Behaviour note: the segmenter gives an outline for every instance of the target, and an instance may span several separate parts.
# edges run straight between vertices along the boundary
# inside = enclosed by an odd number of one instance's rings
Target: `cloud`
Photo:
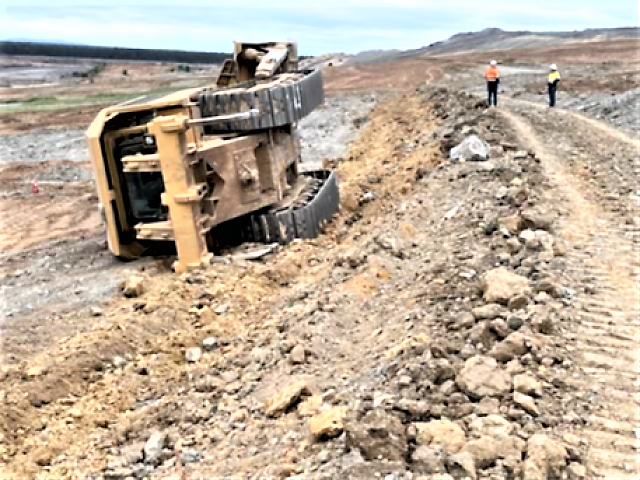
[[[341,51],[351,53],[363,50],[387,48],[407,49],[420,47],[456,33],[498,27],[511,30],[528,29],[539,31],[621,26],[636,23],[637,7],[635,0],[622,0],[607,3],[600,0],[553,0],[523,1],[495,0],[491,3],[465,0],[450,0],[446,3],[429,0],[325,0],[318,2],[247,0],[235,3],[194,0],[179,5],[168,0],[111,1],[107,4],[67,0],[60,6],[44,1],[23,0],[10,4],[5,0],[0,0],[0,34],[6,38],[47,38],[81,43],[150,48],[170,48],[209,51],[230,51],[234,40],[248,41],[281,39],[298,41],[302,55]]]

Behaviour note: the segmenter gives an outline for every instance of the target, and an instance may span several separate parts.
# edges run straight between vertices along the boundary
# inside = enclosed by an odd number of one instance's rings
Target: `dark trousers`
[[[498,82],[496,81],[488,81],[487,83],[488,97],[488,104],[491,105],[497,106],[498,88]]]
[[[553,84],[549,84],[548,86],[549,106],[551,107],[555,107],[556,103],[556,97],[557,85]]]

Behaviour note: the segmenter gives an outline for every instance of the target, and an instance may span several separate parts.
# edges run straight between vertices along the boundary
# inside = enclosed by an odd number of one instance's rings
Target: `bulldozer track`
[[[616,209],[620,198],[611,197],[611,206],[590,183],[575,175],[538,134],[534,125],[523,116],[508,110],[501,110],[501,114],[513,127],[524,144],[539,156],[547,174],[555,187],[553,201],[562,203],[569,213],[561,222],[559,232],[575,246],[567,252],[567,277],[577,285],[590,285],[590,294],[578,293],[575,315],[579,325],[576,338],[577,366],[580,375],[576,382],[576,390],[595,393],[591,417],[585,418],[586,426],[577,433],[588,446],[588,462],[605,479],[630,479],[640,477],[639,451],[640,397],[638,343],[640,336],[640,302],[639,289],[640,269],[638,254],[640,250],[640,227],[634,223],[622,223]],[[613,140],[635,145],[631,138],[593,120],[571,113],[588,128],[609,136]],[[636,157],[621,173],[628,183],[636,181],[640,166]],[[639,208],[635,204],[631,213],[637,217]]]
[[[295,124],[324,102],[324,95],[322,75],[319,70],[306,70],[298,72],[282,74],[265,83],[253,80],[237,84],[231,87],[201,93],[198,97],[198,103],[203,117],[213,117],[238,114],[245,112],[258,111],[259,113],[247,119],[231,120],[219,123],[214,130],[218,132],[241,132],[280,127],[291,124]]]
[[[249,214],[221,225],[214,235],[222,244],[234,244],[248,242],[288,244],[295,239],[311,239],[317,237],[338,211],[340,206],[340,200],[337,176],[335,172],[324,170],[301,172],[301,178],[307,181],[304,188],[298,192],[294,199],[289,199],[285,205],[271,207],[266,211]]]

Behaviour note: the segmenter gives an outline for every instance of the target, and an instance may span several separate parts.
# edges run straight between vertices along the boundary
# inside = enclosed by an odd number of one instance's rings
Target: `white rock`
[[[209,337],[205,339],[204,339],[202,343],[202,347],[203,347],[205,351],[210,351],[215,349],[219,344],[218,339],[214,337]]]
[[[476,135],[471,135],[463,140],[459,145],[451,149],[450,154],[450,158],[454,160],[469,161],[484,161],[488,159],[490,154],[490,148],[488,144]]]
[[[145,444],[144,449],[144,459],[146,463],[153,464],[158,460],[160,456],[165,445],[166,438],[166,434],[161,432],[154,432],[149,438]]]
[[[200,348],[198,347],[193,347],[188,349],[187,349],[185,353],[185,358],[188,362],[193,363],[198,362],[202,356],[202,352]]]

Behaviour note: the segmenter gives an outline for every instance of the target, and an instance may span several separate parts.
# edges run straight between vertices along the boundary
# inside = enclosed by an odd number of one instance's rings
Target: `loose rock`
[[[507,336],[505,340],[494,346],[490,353],[490,356],[501,362],[507,362],[512,359],[524,355],[528,350],[526,343],[526,338],[521,332],[514,332]]]
[[[490,319],[494,319],[500,317],[506,313],[504,307],[498,304],[488,304],[483,306],[474,308],[471,312],[476,320]]]
[[[455,480],[452,476],[447,473],[438,473],[431,475],[428,480]]]
[[[209,337],[205,339],[204,339],[202,343],[202,346],[205,351],[211,351],[218,347],[219,343],[218,339],[214,337]]]
[[[273,397],[271,399],[266,406],[265,413],[269,416],[274,417],[282,415],[288,409],[299,401],[304,396],[312,395],[312,393],[307,383],[303,381],[298,381],[285,387]]]
[[[30,378],[40,377],[41,376],[46,374],[49,370],[49,365],[45,364],[37,364],[28,368],[26,372],[26,376]]]
[[[198,347],[193,347],[188,349],[187,349],[185,353],[185,358],[188,362],[193,363],[198,362],[202,356],[202,352],[200,348]]]
[[[505,439],[512,435],[515,430],[515,426],[503,417],[499,415],[487,415],[489,416],[477,418],[470,425],[470,429],[484,435],[498,439]]]
[[[527,395],[523,394],[519,392],[514,392],[513,397],[514,402],[521,407],[530,414],[535,416],[539,416],[539,411],[537,406],[533,398]]]
[[[524,463],[523,470],[523,476],[524,480],[534,480],[552,478],[562,478],[562,473],[566,466],[568,456],[565,448],[561,445],[543,434],[535,434],[529,440],[527,446],[527,457]]]
[[[140,296],[144,291],[144,278],[138,275],[131,275],[127,280],[123,288],[123,292],[124,296],[131,298]]]
[[[514,297],[529,294],[530,290],[529,280],[508,270],[504,267],[500,267],[486,272],[484,278],[484,293],[483,297],[485,301],[492,303],[497,303],[506,304]]]
[[[472,455],[476,468],[486,468],[490,466],[498,459],[499,443],[491,437],[487,436],[484,436],[478,439],[470,441],[464,446],[463,451],[469,452]]]
[[[551,231],[556,215],[538,208],[525,209],[521,214],[523,220],[526,228],[538,230],[542,230]]]
[[[471,135],[461,142],[458,146],[451,149],[450,158],[454,160],[469,161],[484,161],[489,158],[490,146],[476,135]]]
[[[514,377],[514,391],[522,393],[526,395],[531,395],[541,397],[543,392],[541,383],[529,375],[525,374],[521,374]]]
[[[512,215],[510,216],[501,218],[499,221],[499,228],[505,230],[512,235],[517,234],[521,230],[522,226],[522,218],[518,215]]]
[[[290,355],[290,359],[292,363],[297,364],[301,364],[305,362],[306,355],[304,347],[300,345],[296,345],[291,351]]]
[[[405,428],[399,418],[382,410],[370,410],[361,421],[348,421],[345,426],[346,436],[346,444],[349,449],[357,449],[365,460],[376,460],[380,458],[392,461],[404,461],[407,454],[408,446]]]
[[[155,464],[159,459],[162,453],[162,451],[165,445],[167,435],[163,432],[154,432],[147,441],[144,446],[144,461],[149,464]]]
[[[460,389],[471,397],[478,399],[488,396],[502,396],[508,393],[511,389],[511,378],[508,373],[502,370],[494,358],[483,356],[476,356],[467,360],[463,368],[456,378],[456,383]]]
[[[417,431],[416,441],[418,445],[433,446],[441,447],[447,453],[455,453],[461,450],[465,442],[465,433],[458,425],[448,420],[434,420],[427,423],[415,423]]]
[[[484,397],[476,406],[476,414],[480,416],[486,416],[499,413],[500,402],[497,398],[489,397]]]
[[[124,480],[130,478],[134,475],[134,470],[130,468],[126,467],[117,467],[109,469],[105,472],[105,480]],[[36,462],[40,465],[42,463]]]
[[[413,453],[411,457],[412,463],[416,470],[423,474],[446,473],[445,460],[445,454],[442,449],[437,447],[419,446]]]
[[[447,459],[448,472],[455,478],[469,478],[473,480],[476,480],[477,476],[476,471],[476,467],[472,455],[468,452],[463,452],[449,456]]]
[[[319,414],[311,418],[308,423],[310,432],[316,439],[329,439],[340,435],[344,429],[344,422],[347,412],[346,407],[334,407]]]
[[[509,300],[508,305],[509,310],[518,310],[523,309],[527,306],[529,302],[529,298],[527,296],[523,295],[519,295],[514,297]]]
[[[144,459],[144,453],[145,443],[139,442],[121,448],[120,452],[125,465],[132,465],[138,463]]]
[[[187,464],[194,463],[200,460],[200,454],[196,450],[190,449],[185,451],[180,455],[180,459],[182,463]]]
[[[567,475],[569,479],[574,480],[585,480],[587,477],[587,470],[584,466],[574,462],[570,464],[567,468]]]

